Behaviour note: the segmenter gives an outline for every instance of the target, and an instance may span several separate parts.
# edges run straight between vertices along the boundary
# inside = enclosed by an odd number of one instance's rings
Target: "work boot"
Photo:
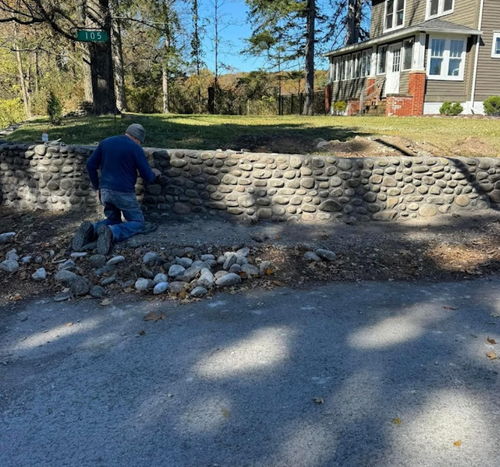
[[[93,241],[95,237],[94,229],[92,223],[88,221],[84,221],[80,226],[72,241],[72,250],[76,252],[82,252],[83,246]]]
[[[105,225],[99,225],[97,232],[98,236],[97,243],[97,252],[102,255],[106,255],[110,252],[112,244],[113,236],[112,232],[109,226]]]

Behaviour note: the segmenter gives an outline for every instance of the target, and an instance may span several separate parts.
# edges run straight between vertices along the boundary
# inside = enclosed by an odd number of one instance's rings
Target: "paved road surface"
[[[186,305],[169,302],[116,302],[106,308],[91,299],[64,305],[47,300],[34,301],[14,313],[0,312],[0,467],[116,466],[147,467],[418,467],[500,466],[500,360],[492,361],[484,354],[500,347],[487,342],[488,336],[500,342],[500,310],[500,278],[459,283],[441,284],[372,283],[334,284],[306,290],[279,289],[275,291],[217,295],[214,299]],[[143,322],[142,317],[150,310],[165,312],[165,321]]]

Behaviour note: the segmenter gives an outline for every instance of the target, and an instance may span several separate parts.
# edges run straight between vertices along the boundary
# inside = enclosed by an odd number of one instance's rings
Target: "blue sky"
[[[221,62],[230,66],[237,71],[250,71],[257,70],[262,67],[266,68],[266,62],[264,58],[259,58],[241,54],[241,50],[245,48],[245,39],[250,37],[252,29],[247,17],[248,9],[244,0],[225,0],[225,4],[221,10],[220,16],[222,17],[221,23],[224,29],[221,34],[222,40],[219,63]],[[205,53],[204,61],[209,69],[214,70],[214,63],[213,42],[213,26],[209,24],[207,27],[207,37],[202,41]],[[213,17],[213,7],[209,0],[201,0],[200,5],[200,17]],[[296,69],[303,68],[304,65],[303,60],[294,68]],[[221,69],[220,73],[224,74],[230,70]],[[322,61],[323,68],[326,68],[326,61]]]
[[[229,65],[240,71],[249,71],[256,70],[265,65],[265,60],[241,54],[241,50],[245,48],[245,39],[251,36],[251,27],[248,23],[247,15],[248,9],[244,0],[228,0],[223,7],[220,14],[221,18],[221,29],[224,28],[221,32],[222,40],[219,53],[219,62]],[[207,25],[207,36],[203,42],[205,54],[204,58],[208,67],[213,71],[214,67],[214,62],[213,41],[209,38],[214,36],[214,29],[212,25]],[[201,16],[209,17],[213,16],[212,11],[212,7],[209,0],[202,0],[201,5]]]

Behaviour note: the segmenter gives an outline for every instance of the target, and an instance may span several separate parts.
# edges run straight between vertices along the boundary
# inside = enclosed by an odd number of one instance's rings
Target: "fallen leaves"
[[[397,417],[393,419],[392,422],[393,424],[397,425],[401,425],[402,422],[400,418]]]
[[[73,326],[73,323],[72,322],[68,322],[67,324],[66,322],[66,326],[69,327]]]
[[[320,397],[317,397],[312,400],[317,404],[324,404],[324,399]]]
[[[222,407],[221,411],[224,417],[226,418],[230,418],[231,413],[227,408],[223,407]]]
[[[490,351],[485,354],[489,359],[493,361],[498,359],[498,355],[493,351]]]
[[[454,310],[454,311],[458,309],[456,308],[445,306],[443,306],[443,309],[450,310]]]
[[[105,299],[99,303],[101,304],[99,305],[103,306],[107,306],[112,304],[112,300],[108,299]]]
[[[458,440],[453,443],[453,445],[456,447],[460,447],[462,443],[462,441],[460,440]]]
[[[496,340],[492,338],[488,337],[487,340],[488,343],[493,345],[497,344]]]
[[[146,331],[144,330],[140,330],[142,331],[139,331],[138,335],[141,336],[142,336],[146,335]]]
[[[9,297],[10,301],[19,301],[23,300],[23,297],[18,293],[15,294]]]
[[[154,311],[150,311],[143,319],[145,321],[152,321],[156,322],[160,320],[164,320],[165,318],[165,313],[155,313]]]

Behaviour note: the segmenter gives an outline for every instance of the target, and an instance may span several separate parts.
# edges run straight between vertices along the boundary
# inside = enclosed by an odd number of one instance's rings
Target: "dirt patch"
[[[228,149],[243,150],[246,152],[273,153],[288,154],[306,154],[314,151],[315,146],[314,141],[306,137],[289,135],[290,136],[276,135],[244,135],[237,138],[235,142],[228,146]]]
[[[474,137],[468,137],[459,140],[447,150],[443,149],[425,141],[417,142],[407,138],[396,136],[366,137],[357,136],[347,141],[334,140],[328,141],[320,139],[312,139],[297,135],[280,136],[274,135],[245,135],[238,138],[233,144],[229,145],[227,149],[242,150],[249,152],[295,154],[314,154],[333,155],[339,157],[353,157],[422,156],[451,157],[461,156],[468,157],[495,157],[499,154],[494,146]]]
[[[351,226],[342,223],[305,225],[276,223],[245,226],[216,220],[172,221],[160,225],[156,233],[136,236],[127,243],[117,245],[112,253],[125,256],[126,260],[113,272],[118,280],[106,288],[108,297],[133,293],[131,287],[122,285],[141,276],[141,258],[147,251],[155,251],[165,257],[179,255],[187,246],[196,254],[210,253],[217,255],[245,246],[250,248],[250,256],[256,264],[269,259],[273,264],[272,275],[246,282],[234,289],[278,287],[284,285],[295,287],[326,281],[382,281],[386,280],[435,281],[465,280],[480,276],[500,273],[500,213],[490,210],[476,213],[473,217],[443,216],[431,222],[417,221],[398,223],[368,223]],[[62,291],[62,286],[53,280],[58,265],[69,257],[71,239],[82,218],[80,213],[51,215],[43,212],[15,213],[3,209],[0,221],[2,232],[15,231],[16,235],[12,242],[0,244],[0,260],[4,259],[8,251],[15,248],[19,257],[32,256],[31,262],[22,265],[16,273],[10,274],[0,271],[0,306],[41,295],[52,296]],[[337,256],[335,261],[306,261],[303,254],[318,248],[333,250]],[[77,258],[76,263],[80,273],[96,285],[104,278],[95,276],[86,258]],[[40,267],[44,267],[49,275],[45,282],[35,282],[30,276]]]
[[[468,137],[457,141],[456,147],[452,151],[455,156],[473,157],[490,156],[494,157],[498,156],[498,152],[492,145],[485,142],[476,137],[470,136]]]

